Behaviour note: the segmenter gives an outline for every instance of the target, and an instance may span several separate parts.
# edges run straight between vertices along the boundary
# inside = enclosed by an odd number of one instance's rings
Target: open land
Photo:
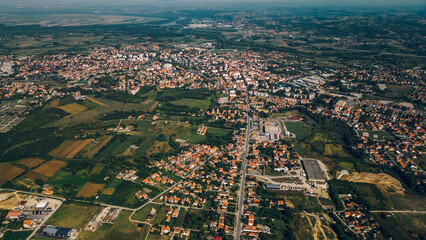
[[[32,171],[46,176],[51,177],[61,168],[66,164],[65,162],[56,160],[52,160],[45,163]]]
[[[8,163],[1,163],[0,166],[0,184],[2,184],[13,179],[18,176],[22,173],[24,172],[24,170],[15,166],[11,165]]]
[[[76,196],[79,197],[90,198],[88,197],[96,196],[100,190],[101,191],[104,188],[104,184],[98,184],[89,182],[88,181],[78,193]]]

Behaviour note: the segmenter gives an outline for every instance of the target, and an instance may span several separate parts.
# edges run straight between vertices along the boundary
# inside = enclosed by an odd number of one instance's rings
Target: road
[[[36,193],[27,191],[23,191],[19,190],[4,188],[0,188],[0,192],[3,191],[9,191],[19,193],[31,195],[47,197],[48,198],[57,199],[62,201],[66,201],[66,199],[62,197],[51,195],[44,194],[40,193]]]
[[[150,226],[150,229],[152,228],[152,223],[149,222],[132,219],[132,217],[136,212],[144,207],[149,204],[158,204],[155,202],[153,202],[154,200],[168,192],[173,188],[184,181],[187,177],[188,176],[192,174],[188,174],[188,175],[182,178],[182,180],[181,180],[165,190],[153,198],[148,200],[146,203],[135,209],[132,209],[133,213],[129,216],[128,220],[131,222],[136,223],[146,224]],[[193,173],[203,166],[205,164],[205,160],[204,162],[194,169],[191,173]],[[146,234],[145,240],[148,239],[149,233],[151,231],[149,230],[147,236]],[[159,203],[162,204],[164,203]]]
[[[247,115],[246,139],[245,144],[245,153],[243,158],[241,182],[240,183],[240,188],[238,200],[238,207],[236,219],[236,223],[234,231],[235,236],[234,237],[235,240],[239,240],[240,238],[242,228],[241,223],[241,215],[243,214],[244,208],[245,185],[247,169],[247,158],[249,151],[250,126],[250,108],[247,91],[246,93]]]
[[[373,210],[375,211],[371,211],[369,212],[376,213],[400,213],[417,214],[426,214],[426,211],[410,210]]]

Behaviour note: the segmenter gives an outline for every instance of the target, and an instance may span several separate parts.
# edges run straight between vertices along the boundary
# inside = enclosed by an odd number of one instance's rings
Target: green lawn
[[[99,211],[100,211],[101,207],[97,206],[84,205],[73,203],[64,203],[54,214],[54,215],[50,217],[46,223],[46,225],[53,225],[61,227],[74,228],[78,229],[83,228],[92,217]]]
[[[288,131],[289,131],[295,134],[297,139],[303,139],[309,136],[310,132],[310,131],[307,125],[306,125],[302,122],[286,122],[284,123],[286,126]]]

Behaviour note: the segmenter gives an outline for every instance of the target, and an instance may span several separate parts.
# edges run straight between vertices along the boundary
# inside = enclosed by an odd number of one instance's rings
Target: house
[[[17,210],[11,210],[13,211],[9,211],[5,218],[6,219],[12,220],[14,219],[18,219],[20,214],[21,214],[21,211]]]

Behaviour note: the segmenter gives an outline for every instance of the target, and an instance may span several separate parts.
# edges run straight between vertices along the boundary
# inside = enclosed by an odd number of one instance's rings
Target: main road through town
[[[238,207],[236,219],[236,223],[234,231],[235,236],[234,237],[235,240],[239,240],[240,238],[241,233],[242,229],[241,224],[241,217],[243,213],[244,209],[245,186],[247,167],[247,158],[249,151],[250,128],[251,127],[250,120],[250,108],[248,96],[247,91],[246,92],[247,116],[246,138],[245,143],[245,151],[242,164],[242,174],[241,178],[239,195],[238,200]]]

